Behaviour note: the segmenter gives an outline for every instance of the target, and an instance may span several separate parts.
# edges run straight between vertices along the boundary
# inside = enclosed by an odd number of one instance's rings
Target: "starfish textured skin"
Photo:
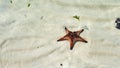
[[[60,41],[67,40],[70,42],[70,50],[72,50],[74,46],[74,44],[78,41],[85,42],[83,43],[88,43],[88,41],[87,41],[80,36],[79,35],[85,30],[83,29],[82,29],[78,31],[73,31],[75,32],[69,31],[65,26],[66,35],[56,41]]]

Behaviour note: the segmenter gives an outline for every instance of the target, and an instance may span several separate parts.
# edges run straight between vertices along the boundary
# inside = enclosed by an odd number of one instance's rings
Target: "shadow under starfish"
[[[78,30],[80,31],[75,31],[73,32],[69,30],[65,27],[66,35],[56,41],[60,41],[67,40],[70,42],[70,50],[72,50],[74,46],[74,44],[78,41],[85,42],[83,43],[88,43],[88,41],[87,41],[80,36],[79,36],[84,30],[85,29]]]

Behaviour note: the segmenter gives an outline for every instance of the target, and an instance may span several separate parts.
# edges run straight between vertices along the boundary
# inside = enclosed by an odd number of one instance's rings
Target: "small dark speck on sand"
[[[79,20],[80,20],[80,17],[76,15],[72,17],[76,19]]]
[[[120,29],[120,18],[118,18],[115,20],[116,26],[117,27],[115,28]]]
[[[11,5],[13,3],[12,0],[10,0]]]
[[[42,15],[40,19],[43,19],[43,17]]]
[[[32,4],[28,3],[28,7],[30,7],[30,5]]]
[[[83,29],[85,29],[89,30],[87,26],[83,26]]]
[[[26,13],[24,16],[27,17]]]
[[[60,64],[60,66],[63,66],[63,64]]]
[[[39,48],[38,46],[37,48]]]

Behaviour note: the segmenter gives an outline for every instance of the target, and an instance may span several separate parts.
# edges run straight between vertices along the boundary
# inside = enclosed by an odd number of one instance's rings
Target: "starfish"
[[[60,41],[67,40],[70,42],[70,50],[72,50],[74,46],[74,44],[78,41],[85,42],[83,43],[88,43],[88,41],[87,41],[80,36],[79,36],[84,30],[85,29],[78,30],[80,31],[75,31],[73,32],[69,30],[65,27],[66,35],[56,41]]]

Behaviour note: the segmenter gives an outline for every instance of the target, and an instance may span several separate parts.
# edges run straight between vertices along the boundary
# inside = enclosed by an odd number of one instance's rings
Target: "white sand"
[[[11,5],[10,0],[0,0],[0,68],[120,68],[120,30],[119,30],[115,28],[115,24],[114,22],[117,17],[120,17],[120,0],[12,0],[12,4]],[[58,41],[56,40],[65,35],[64,27],[66,26],[69,29],[73,31],[79,30],[83,28],[85,26],[87,26],[89,30],[85,30],[81,35],[83,37],[89,42],[87,43],[77,42],[72,50],[69,49],[69,42],[65,41],[61,42],[56,42]],[[81,16],[80,17],[80,21],[77,20],[71,17],[75,15]],[[30,7],[27,7],[28,3],[31,3]],[[60,66],[61,63],[64,66]]]

